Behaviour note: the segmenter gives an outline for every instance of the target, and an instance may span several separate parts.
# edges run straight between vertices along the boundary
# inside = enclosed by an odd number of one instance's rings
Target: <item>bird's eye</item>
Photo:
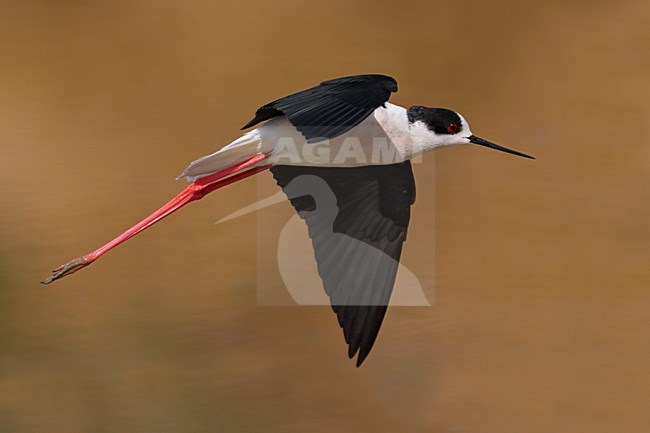
[[[447,132],[450,134],[455,134],[460,131],[460,128],[458,124],[449,124],[447,127]]]

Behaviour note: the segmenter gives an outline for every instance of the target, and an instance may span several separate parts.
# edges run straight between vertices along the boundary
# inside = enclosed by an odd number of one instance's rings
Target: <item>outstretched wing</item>
[[[410,161],[397,164],[348,168],[304,167],[300,166],[275,166],[270,169],[276,181],[282,188],[301,218],[306,221],[314,250],[318,271],[344,334],[350,359],[358,352],[357,366],[361,365],[373,346],[383,320],[392,291],[410,218],[410,208],[415,199],[415,185]]]
[[[358,75],[325,81],[319,85],[282,98],[267,104],[258,109],[254,118],[241,129],[246,129],[266,120],[282,115],[286,115],[290,123],[310,142],[333,138],[346,132],[368,117],[373,111],[387,102],[392,92],[397,92],[397,83],[394,78],[382,75]]]

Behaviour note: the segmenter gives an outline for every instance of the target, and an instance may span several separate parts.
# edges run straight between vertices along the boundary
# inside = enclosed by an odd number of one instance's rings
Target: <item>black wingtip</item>
[[[256,118],[252,119],[242,127],[241,126],[240,130],[244,130],[249,128],[253,126],[256,122],[255,123]]]
[[[348,348],[348,356],[351,360],[356,355],[358,350],[358,345],[356,348],[354,345],[350,344]]]
[[[267,120],[283,115],[282,112],[274,108],[265,105],[258,109],[255,114],[255,117],[252,119],[245,125],[240,129],[242,130],[247,129],[260,123]]]
[[[348,351],[348,355],[351,360],[358,354],[356,362],[356,368],[360,367],[367,357],[369,355],[372,344],[368,347],[364,347],[364,345],[357,341],[354,341],[349,344]]]

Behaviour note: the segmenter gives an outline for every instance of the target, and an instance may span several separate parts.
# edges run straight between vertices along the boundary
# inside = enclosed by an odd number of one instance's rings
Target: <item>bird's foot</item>
[[[91,264],[94,260],[89,259],[82,256],[71,261],[65,264],[58,267],[52,271],[52,274],[41,282],[43,284],[48,284],[54,281],[63,277],[71,274]]]

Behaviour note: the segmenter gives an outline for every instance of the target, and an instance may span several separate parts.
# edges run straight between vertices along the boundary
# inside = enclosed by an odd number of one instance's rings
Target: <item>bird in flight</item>
[[[389,303],[410,218],[410,209],[415,200],[415,184],[410,160],[426,151],[453,145],[474,144],[533,159],[528,155],[503,147],[473,135],[466,120],[459,114],[449,109],[418,106],[406,108],[387,102],[392,93],[397,92],[397,81],[390,76],[371,74],[331,79],[313,87],[270,102],[257,110],[254,117],[242,129],[256,127],[218,151],[192,162],[178,178],[185,178],[192,183],[170,201],[148,217],[102,247],[56,268],[42,283],[47,284],[86,267],[111,249],[189,203],[225,186],[268,169],[306,225],[311,239],[318,272],[344,335],[350,359],[358,354],[356,365],[360,366],[368,355],[376,339]]]

